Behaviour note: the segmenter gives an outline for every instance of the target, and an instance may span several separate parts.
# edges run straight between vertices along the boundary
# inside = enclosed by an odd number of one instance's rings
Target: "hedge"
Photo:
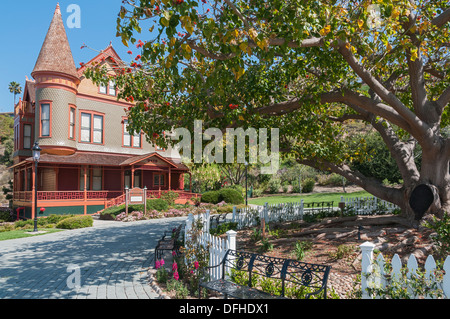
[[[241,204],[245,201],[242,195],[238,190],[230,188],[227,188],[216,191],[209,191],[202,194],[201,202],[208,203],[216,204],[223,201],[227,203],[228,204],[237,204],[235,205]]]
[[[93,225],[93,220],[92,216],[88,215],[79,215],[81,216],[76,216],[67,218],[62,220],[56,224],[55,228],[64,229],[75,229],[88,227],[92,227]]]

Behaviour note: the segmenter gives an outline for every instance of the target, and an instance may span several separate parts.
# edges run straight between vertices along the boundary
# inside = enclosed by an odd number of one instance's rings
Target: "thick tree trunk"
[[[422,158],[422,162],[419,181],[405,186],[405,194],[407,201],[406,213],[409,218],[413,218],[418,221],[428,214],[433,214],[442,217],[444,211],[449,211],[450,205],[450,189],[449,160],[445,152],[438,152],[423,152]]]

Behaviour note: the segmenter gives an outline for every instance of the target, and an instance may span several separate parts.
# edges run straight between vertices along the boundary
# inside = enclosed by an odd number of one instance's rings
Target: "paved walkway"
[[[165,230],[176,226],[186,218],[182,217],[125,223],[95,220],[94,227],[67,231],[19,239],[0,241],[0,299],[64,299],[68,298],[121,299],[154,299],[160,296],[148,285],[147,274],[147,269],[153,265],[153,254],[156,243]]]

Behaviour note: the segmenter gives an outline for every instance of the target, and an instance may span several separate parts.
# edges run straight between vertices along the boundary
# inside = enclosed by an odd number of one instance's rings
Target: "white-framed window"
[[[99,89],[99,93],[103,94],[107,94],[107,86],[105,84],[101,83],[100,82]]]
[[[45,137],[49,137],[50,135],[50,104],[46,103],[45,104],[41,104],[40,120],[41,122],[41,136]]]
[[[93,117],[93,143],[97,143],[102,144],[103,142],[103,116],[101,115],[96,115],[96,113]]]
[[[131,136],[128,131],[128,121],[129,120],[125,119],[123,121],[123,146],[131,147],[132,143],[131,138],[132,140]]]
[[[83,142],[99,144],[103,144],[104,134],[104,115],[100,114],[91,113],[87,111],[81,113],[80,118],[80,141]]]
[[[128,131],[128,119],[123,119],[123,146],[126,147],[140,148],[142,147],[141,140],[141,132],[131,135]]]
[[[108,94],[114,96],[116,96],[116,91],[115,82],[114,80],[110,80],[109,83],[109,87],[108,92],[109,90]]]
[[[80,138],[81,142],[91,142],[91,114],[89,113],[81,113],[81,119],[80,134]]]
[[[74,107],[70,107],[69,118],[69,138],[71,139],[75,139],[75,126],[76,114],[76,110]]]

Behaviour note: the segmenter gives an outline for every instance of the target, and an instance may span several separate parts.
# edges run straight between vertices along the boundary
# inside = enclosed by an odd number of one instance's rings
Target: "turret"
[[[75,124],[76,106],[76,97],[78,86],[80,82],[75,65],[63,22],[59,5],[59,3],[56,8],[49,28],[35,66],[31,74],[36,83],[35,128],[35,136],[44,152],[55,154],[72,154],[76,149],[76,143],[75,130],[70,131],[71,123]],[[63,123],[67,123],[67,125],[60,125]]]

